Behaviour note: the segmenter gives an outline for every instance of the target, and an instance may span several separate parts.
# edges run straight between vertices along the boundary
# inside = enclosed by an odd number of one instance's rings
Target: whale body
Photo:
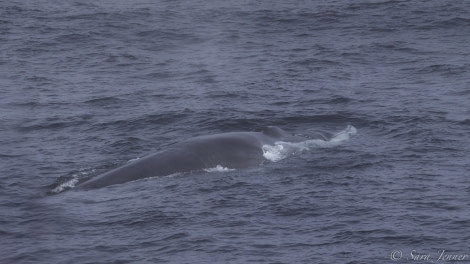
[[[292,140],[291,136],[283,130],[274,126],[270,126],[256,132],[233,132],[195,137],[186,141],[172,145],[170,148],[128,163],[91,179],[80,184],[78,189],[93,189],[155,176],[164,176],[179,173],[201,170],[221,166],[225,168],[237,169],[251,167],[260,165],[267,160],[263,156],[262,145],[272,145],[277,141],[281,139],[288,138]]]

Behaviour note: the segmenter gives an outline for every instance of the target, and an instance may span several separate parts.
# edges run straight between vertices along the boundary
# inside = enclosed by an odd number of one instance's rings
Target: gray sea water
[[[18,1],[0,1],[0,263],[409,263],[438,262],[467,263],[470,258],[470,1],[380,1],[376,0],[296,1]],[[195,136],[235,131],[252,131],[270,125],[278,126],[291,133],[308,135],[321,131],[334,134],[352,125],[358,132],[337,145],[312,147],[284,159],[249,169],[201,171],[145,179],[88,191],[56,191],[75,178],[92,177],[135,159]]]

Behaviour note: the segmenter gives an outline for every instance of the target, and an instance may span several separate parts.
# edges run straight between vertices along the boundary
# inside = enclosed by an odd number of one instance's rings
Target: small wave
[[[272,145],[263,145],[262,149],[263,151],[263,156],[267,159],[273,162],[279,161],[297,153],[306,151],[317,148],[325,148],[334,147],[339,145],[346,141],[348,141],[351,136],[357,133],[357,129],[353,126],[349,125],[346,129],[337,133],[328,140],[318,139],[312,139],[296,143],[279,141]]]
[[[220,165],[215,166],[217,167],[204,169],[204,171],[209,172],[221,172],[234,171],[235,169],[224,167]]]

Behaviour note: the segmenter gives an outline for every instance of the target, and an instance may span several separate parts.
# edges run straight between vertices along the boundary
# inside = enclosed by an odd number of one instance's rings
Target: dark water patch
[[[49,117],[44,119],[38,120],[30,120],[23,123],[16,127],[16,130],[20,132],[35,132],[39,130],[50,130],[48,131],[60,130],[66,128],[75,127],[80,126],[86,123],[89,118],[87,114],[86,116],[70,117],[65,118],[61,117]]]
[[[24,156],[21,154],[16,154],[10,153],[8,154],[4,153],[0,153],[0,157],[5,158],[18,158]]]
[[[169,31],[165,31],[156,29],[157,30],[153,30],[143,31],[136,34],[136,35],[143,38],[154,38],[158,41],[162,40],[160,39],[179,41],[177,40],[192,39],[195,35],[179,33]]]
[[[343,64],[342,63],[338,61],[329,60],[312,58],[302,58],[304,59],[294,61],[290,63],[289,62],[290,66],[297,66],[309,67],[309,69],[318,71],[323,70],[329,69],[332,67],[338,67]]]
[[[413,53],[419,52],[419,50],[411,47],[409,43],[405,41],[393,41],[391,42],[383,42],[373,43],[370,45],[370,49],[380,53],[380,52],[397,51],[408,53]]]
[[[54,84],[57,80],[57,79],[51,77],[41,76],[30,76],[26,75],[24,79],[29,82],[33,83],[36,85],[41,86]]]
[[[287,124],[291,123],[298,124],[316,124],[317,126],[324,125],[326,126],[331,125],[336,125],[353,124],[359,127],[368,123],[369,122],[367,119],[363,119],[353,114],[344,112],[342,113],[331,114],[317,115],[297,115],[293,116],[281,117],[279,121],[280,124]]]
[[[218,99],[237,100],[237,99],[241,100],[245,100],[250,98],[250,96],[248,92],[245,93],[241,92],[227,92],[217,91],[213,91],[207,94],[208,98]]]
[[[451,77],[464,74],[468,72],[470,68],[470,65],[466,64],[467,65],[462,65],[442,64],[437,64],[433,65],[430,65],[418,68],[406,68],[401,70],[404,71],[410,71],[416,74],[439,74],[443,76],[450,77]]]
[[[458,16],[448,19],[442,19],[437,21],[433,21],[428,25],[418,26],[419,29],[445,29],[450,30],[448,29],[459,30],[463,30],[467,29],[470,25],[470,19],[463,17]]]
[[[470,119],[466,119],[462,121],[458,121],[457,123],[461,125],[468,126],[470,125]]]
[[[177,48],[182,43],[186,43],[183,45],[191,45],[203,42],[203,40],[196,35],[192,34],[181,33],[177,33],[173,31],[151,30],[147,31],[142,31],[135,35],[136,39],[135,41],[139,42],[141,46],[144,50],[152,51],[156,52],[166,50],[171,50]],[[154,41],[147,41],[151,39]]]
[[[366,10],[371,9],[382,9],[390,7],[396,7],[398,3],[399,4],[404,2],[403,1],[397,0],[388,0],[390,1],[386,1],[366,2],[356,2],[348,5],[346,9],[354,11]]]
[[[319,103],[322,103],[330,105],[331,104],[335,105],[346,104],[351,102],[354,101],[350,98],[342,96],[331,96],[330,98],[326,98],[319,100]]]
[[[59,42],[62,44],[70,44],[77,45],[75,44],[85,45],[89,42],[95,41],[89,33],[67,33],[69,34],[64,34],[56,37],[53,41]]]
[[[133,121],[133,123],[137,124],[135,125],[144,123],[160,125],[168,125],[172,123],[185,121],[187,116],[188,117],[189,117],[189,113],[183,112],[170,112],[168,113],[163,113],[151,114],[145,115]]]
[[[104,106],[115,105],[119,105],[127,101],[128,100],[115,96],[106,96],[102,97],[98,97],[91,99],[88,100],[83,103],[93,105],[104,107]]]
[[[142,73],[140,73],[134,77],[138,79],[161,80],[178,77],[178,73],[172,70],[165,70],[163,71],[153,71],[144,75],[143,76]]]

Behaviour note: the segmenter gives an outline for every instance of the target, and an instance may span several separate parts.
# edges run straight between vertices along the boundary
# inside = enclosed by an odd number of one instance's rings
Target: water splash
[[[205,170],[203,171],[210,172],[222,172],[233,171],[236,169],[233,169],[221,166],[222,165],[217,165],[216,167],[212,168],[203,169]]]
[[[263,156],[267,159],[273,162],[276,162],[286,158],[299,152],[302,152],[317,148],[325,148],[334,147],[340,145],[345,142],[349,140],[351,136],[357,134],[357,130],[354,126],[348,125],[344,130],[339,132],[334,135],[328,140],[316,139],[312,139],[300,142],[287,142],[279,141],[272,145],[263,145],[262,149],[263,151]]]
[[[56,182],[55,186],[50,192],[50,194],[57,194],[67,190],[73,188],[80,182],[89,177],[95,173],[96,169],[81,169],[80,171],[73,174],[69,176],[62,177]]]

